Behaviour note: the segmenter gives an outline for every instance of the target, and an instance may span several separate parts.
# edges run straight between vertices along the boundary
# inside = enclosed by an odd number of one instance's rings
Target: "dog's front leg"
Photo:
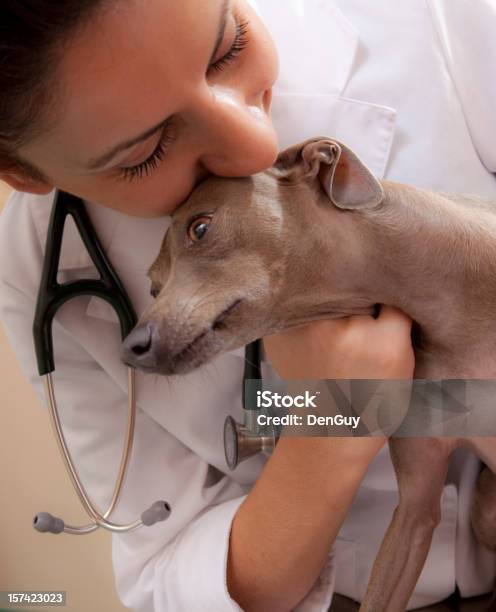
[[[445,481],[450,455],[457,443],[453,438],[398,438],[390,438],[389,447],[399,487],[399,502],[394,512],[392,521],[386,533],[373,567],[366,595],[360,608],[360,612],[404,612],[421,572],[430,547],[434,530],[440,520],[440,500]]]
[[[491,550],[496,551],[496,437],[492,436],[486,437],[476,437],[464,439],[463,442],[473,450],[485,464],[478,477],[471,514],[471,521],[474,532],[478,540],[484,545]]]
[[[485,546],[491,550],[496,552],[496,476],[486,465],[479,475],[476,488],[473,506],[471,510],[471,523],[475,534],[478,540]]]

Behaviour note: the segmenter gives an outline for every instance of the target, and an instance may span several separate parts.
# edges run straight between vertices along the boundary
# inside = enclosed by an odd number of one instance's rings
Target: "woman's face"
[[[53,130],[20,149],[20,156],[41,170],[53,186],[130,215],[148,217],[170,214],[189,194],[196,184],[211,173],[221,176],[246,176],[270,167],[277,155],[277,138],[269,117],[271,89],[277,75],[277,57],[270,35],[246,0],[127,0],[114,2],[111,9],[103,13],[97,22],[78,34],[65,53],[57,76],[62,87],[60,114]]]

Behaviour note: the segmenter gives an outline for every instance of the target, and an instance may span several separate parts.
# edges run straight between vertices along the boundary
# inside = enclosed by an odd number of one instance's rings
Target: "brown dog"
[[[212,177],[201,184],[175,213],[160,252],[149,273],[156,298],[124,345],[123,360],[141,369],[168,374],[184,373],[222,353],[286,328],[320,319],[372,313],[377,303],[398,306],[414,320],[415,377],[429,379],[496,379],[496,206],[474,198],[433,193],[402,184],[377,180],[351,150],[328,138],[314,138],[282,152],[273,168],[248,178],[227,179]],[[402,612],[406,607],[428,554],[433,532],[440,519],[440,500],[452,451],[460,445],[468,445],[486,465],[479,478],[472,516],[473,529],[482,543],[496,551],[496,428],[489,437],[392,437],[388,443],[398,482],[400,500],[374,565],[367,593],[360,610],[368,612]]]

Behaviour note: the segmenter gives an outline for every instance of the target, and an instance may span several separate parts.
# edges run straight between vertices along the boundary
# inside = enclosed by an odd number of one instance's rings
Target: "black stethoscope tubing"
[[[142,513],[140,520],[124,525],[113,524],[108,518],[117,503],[125,476],[133,440],[135,416],[135,378],[133,369],[128,367],[128,424],[119,473],[112,499],[105,513],[99,512],[88,496],[77,473],[64,437],[56,404],[52,375],[55,370],[52,329],[53,320],[58,309],[67,301],[78,296],[95,296],[105,300],[112,306],[118,315],[122,341],[136,325],[138,318],[128,295],[100,242],[81,198],[57,189],[48,228],[44,259],[33,324],[33,337],[39,374],[44,378],[46,396],[54,434],[70,477],[84,507],[92,520],[91,524],[79,527],[65,525],[61,519],[44,512],[37,514],[33,521],[34,527],[41,532],[81,534],[89,533],[100,527],[119,532],[131,531],[144,525],[152,525],[167,518],[171,511],[168,502],[159,500]],[[57,281],[64,229],[68,214],[72,217],[94,264],[100,275],[100,279],[82,279],[60,283]],[[245,363],[242,388],[242,399],[245,412],[254,406],[254,398],[246,388],[246,379],[261,379],[261,342],[257,340],[245,346]]]

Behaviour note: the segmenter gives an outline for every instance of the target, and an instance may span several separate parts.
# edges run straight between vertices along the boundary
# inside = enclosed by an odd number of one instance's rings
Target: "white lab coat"
[[[315,135],[333,136],[357,151],[377,176],[428,188],[477,194],[496,199],[496,78],[496,5],[494,0],[403,0],[397,3],[390,0],[252,0],[277,40],[282,68],[275,91],[273,116],[282,147]],[[257,455],[230,472],[224,463],[222,425],[228,413],[242,421],[241,388],[244,350],[236,350],[177,380],[138,373],[137,428],[130,469],[115,521],[131,521],[157,499],[169,500],[173,513],[167,521],[129,534],[113,535],[113,559],[117,591],[124,604],[139,612],[240,611],[227,592],[225,572],[230,526],[234,514],[262,470],[265,458]],[[67,437],[87,488],[102,507],[109,498],[117,467],[126,409],[126,371],[119,358],[119,327],[110,307],[94,298],[80,298],[63,306],[54,325],[56,391]],[[469,510],[480,462],[470,451],[457,450],[442,497],[442,520],[435,533],[431,549],[408,610],[433,603],[450,595],[457,584],[464,598],[490,591],[496,569],[496,557],[477,543],[470,529]],[[0,223],[0,313],[8,336],[27,377],[42,398],[33,349],[31,328],[53,193],[45,197],[15,193],[6,206]],[[300,611],[325,612],[335,591],[359,600],[363,599],[372,564],[397,501],[397,486],[386,446],[371,464],[322,572],[310,593],[296,609]],[[169,219],[136,219],[88,202],[88,210],[104,246],[140,314],[151,300],[145,272],[155,257]],[[91,272],[91,261],[70,226],[65,237],[60,276],[65,281]],[[265,377],[278,377],[265,359],[262,366]]]

